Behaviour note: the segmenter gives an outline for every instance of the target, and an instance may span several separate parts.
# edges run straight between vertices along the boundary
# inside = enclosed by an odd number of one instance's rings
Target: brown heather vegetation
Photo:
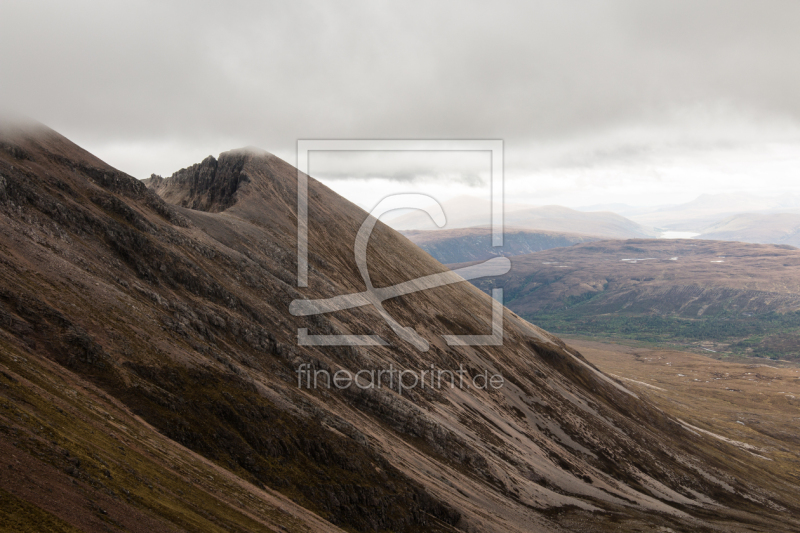
[[[690,439],[705,446],[709,455],[715,456],[715,462],[764,487],[780,490],[800,484],[800,435],[797,430],[800,419],[800,370],[798,366],[753,360],[746,362],[720,361],[690,352],[654,348],[633,344],[626,345],[580,339],[568,339],[571,345],[581,350],[588,360],[610,375],[619,377],[624,383],[694,430]],[[745,453],[730,455],[729,442]]]
[[[292,317],[287,310],[292,299],[326,297],[364,290],[353,260],[352,244],[365,213],[312,179],[310,183],[310,288],[295,288],[295,169],[266,152],[230,151],[165,179],[152,178],[148,184],[170,202],[43,126],[3,127],[0,145],[0,512],[6,528],[19,531],[294,531],[476,532],[583,531],[800,531],[797,485],[785,484],[783,474],[767,470],[755,478],[742,469],[757,457],[734,444],[695,438],[696,432],[625,383],[605,376],[566,343],[505,311],[503,346],[451,347],[440,336],[490,332],[490,299],[466,282],[386,301],[388,312],[432,343],[423,353],[397,338],[374,310],[365,307],[318,317]],[[503,374],[507,384],[500,390],[418,390],[401,396],[390,390],[308,390],[297,388],[295,370],[302,362],[316,369],[459,368]],[[376,287],[446,270],[402,236],[379,223],[370,241],[369,264]],[[301,347],[296,344],[298,327],[316,334],[375,333],[391,344],[378,347]]]

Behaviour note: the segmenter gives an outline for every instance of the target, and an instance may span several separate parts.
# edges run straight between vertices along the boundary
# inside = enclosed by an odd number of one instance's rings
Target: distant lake
[[[700,235],[700,233],[693,232],[675,231],[667,231],[660,234],[658,238],[663,239],[689,239],[694,237]]]

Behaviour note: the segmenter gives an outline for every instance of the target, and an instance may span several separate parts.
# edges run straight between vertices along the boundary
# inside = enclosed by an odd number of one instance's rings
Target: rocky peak
[[[240,189],[251,181],[249,176],[243,170],[250,154],[245,151],[230,151],[220,155],[219,159],[209,156],[199,163],[177,171],[169,178],[153,175],[146,181],[146,185],[169,203],[196,210],[211,212],[221,212],[232,206],[236,201]]]

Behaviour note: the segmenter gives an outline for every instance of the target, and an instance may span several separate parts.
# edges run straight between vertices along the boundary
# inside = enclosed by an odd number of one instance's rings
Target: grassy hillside
[[[594,314],[590,301],[585,301],[560,310],[522,316],[545,329],[564,335],[581,335],[619,339],[629,339],[664,344],[686,344],[695,346],[710,353],[763,357],[773,359],[790,359],[800,361],[800,312],[777,313],[773,312],[747,317],[731,313],[696,319],[692,319],[673,316],[641,315],[622,313]]]

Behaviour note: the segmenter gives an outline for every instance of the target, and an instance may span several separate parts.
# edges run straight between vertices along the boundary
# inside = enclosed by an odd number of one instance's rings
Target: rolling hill
[[[754,243],[787,244],[800,248],[800,214],[794,213],[768,213],[764,214],[750,213],[744,213],[727,218],[702,229],[702,233],[696,238],[701,239],[735,241]]]
[[[512,227],[562,232],[568,232],[600,237],[622,239],[648,237],[655,237],[658,233],[650,227],[643,226],[631,220],[611,212],[583,212],[560,206],[544,206],[524,210],[514,211],[506,215],[505,223]]]
[[[501,278],[478,280],[475,284],[487,291],[494,287],[503,287],[507,306],[522,316],[560,333],[616,336],[641,340],[690,343],[714,351],[800,359],[800,250],[789,246],[691,240],[660,240],[601,241],[513,257],[511,271]]]
[[[492,231],[485,227],[448,230],[420,231],[405,231],[401,233],[441,263],[458,263],[488,259],[493,257],[522,255],[553,248],[570,246],[577,243],[598,241],[601,238],[577,234],[540,231],[504,227],[504,242],[502,247],[492,247]]]
[[[789,195],[773,198],[737,192],[720,194],[702,194],[694,200],[683,204],[667,206],[630,215],[631,219],[641,224],[658,227],[666,230],[681,231],[693,231],[700,232],[704,228],[726,218],[743,213],[759,213],[796,212],[800,207],[800,197]]]
[[[464,281],[384,301],[385,312],[430,343],[426,352],[399,337],[375,307],[365,306],[317,316],[294,316],[289,311],[294,302],[337,297],[366,290],[352,251],[366,213],[313,179],[309,180],[309,287],[296,287],[297,169],[264,151],[249,149],[226,152],[164,178],[152,177],[147,185],[116,170],[43,125],[2,126],[0,137],[0,490],[0,518],[15,529],[58,531],[471,531],[492,532],[633,531],[667,527],[675,531],[798,531],[798,491],[777,471],[756,472],[764,457],[695,431],[597,369],[561,340],[503,309],[502,345],[450,346],[442,335],[474,335],[492,332],[492,299]],[[389,227],[378,223],[365,249],[375,288],[447,272],[446,268]],[[410,372],[439,368],[466,372],[468,386],[400,388],[379,375],[372,387],[303,387],[303,367],[316,372],[376,372],[390,367]],[[368,346],[298,345],[304,331],[314,335],[379,335],[387,344]],[[474,378],[498,374],[506,380],[501,387],[480,387]]]
[[[703,194],[690,202],[648,209],[634,209],[624,205],[620,213],[641,224],[672,231],[704,232],[707,227],[717,224],[721,221],[744,213],[771,214],[800,212],[800,196],[787,194],[776,197],[766,197],[739,192],[716,194]]]
[[[452,229],[490,225],[492,205],[487,199],[466,195],[461,195],[445,201],[440,204],[446,216],[446,224],[445,229]],[[388,214],[385,221],[390,227],[399,231],[427,230],[436,229],[428,215],[418,211],[404,211],[400,210],[395,214]],[[505,213],[532,208],[527,204],[510,203],[504,203]]]

